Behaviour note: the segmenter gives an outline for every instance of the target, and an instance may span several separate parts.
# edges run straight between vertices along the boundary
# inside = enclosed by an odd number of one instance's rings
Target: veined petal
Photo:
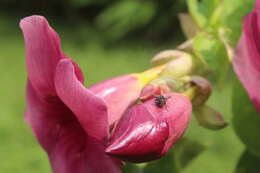
[[[57,33],[53,30],[44,17],[35,15],[33,16],[27,17],[21,20],[20,25],[20,29],[21,27],[24,37],[25,41],[26,55],[26,59],[27,69],[30,81],[34,88],[42,93],[50,95],[55,95],[54,77],[56,66],[60,59],[66,58],[61,49],[60,43],[60,39]],[[79,68],[76,70],[79,79],[83,82],[83,76]]]
[[[81,125],[85,130],[88,135],[97,139],[103,140],[107,137],[108,133],[108,125],[107,108],[103,100],[93,94],[89,89],[85,88],[77,78],[75,74],[74,66],[70,60],[66,59],[60,61],[57,67],[55,79],[55,84],[56,90],[58,95],[61,99],[70,109],[74,113]]]

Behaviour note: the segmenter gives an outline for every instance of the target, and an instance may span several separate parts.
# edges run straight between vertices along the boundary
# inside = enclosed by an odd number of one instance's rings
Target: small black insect
[[[155,98],[155,105],[160,108],[161,108],[166,105],[166,102],[168,98],[161,95],[157,96]]]

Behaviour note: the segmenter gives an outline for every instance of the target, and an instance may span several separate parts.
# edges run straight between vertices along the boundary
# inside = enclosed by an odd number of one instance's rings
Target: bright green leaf
[[[223,42],[219,39],[217,34],[212,34],[210,35],[206,33],[199,33],[195,38],[193,42],[193,48],[196,56],[200,58],[206,65],[211,72],[212,74],[211,76],[215,79],[216,79],[218,83],[221,83],[226,77],[229,67],[229,59],[227,50]]]
[[[208,24],[210,23],[209,19],[211,18],[214,13],[215,10],[217,9],[220,2],[220,0],[200,0],[202,1],[196,0],[188,0],[187,3],[188,3],[189,11],[191,15],[197,23],[201,28],[209,27]]]

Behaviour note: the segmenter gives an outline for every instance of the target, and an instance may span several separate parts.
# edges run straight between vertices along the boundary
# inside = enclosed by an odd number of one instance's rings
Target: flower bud
[[[182,135],[187,127],[190,118],[191,110],[191,104],[188,98],[180,94],[171,93],[163,95],[157,96],[141,104],[134,105],[124,113],[114,130],[109,141],[109,144],[106,149],[106,153],[127,162],[139,163],[157,159],[163,156],[170,148]]]
[[[187,52],[188,53],[193,53],[193,43],[194,39],[190,39],[186,41],[177,46],[177,49],[183,51]]]
[[[195,95],[195,96],[192,100],[193,106],[198,106],[204,104],[208,99],[211,94],[212,88],[210,82],[204,78],[199,76],[192,76],[190,80],[191,80],[191,84],[196,86],[197,88]]]
[[[165,85],[166,86],[170,89],[171,92],[183,92],[185,89],[185,81],[176,79],[174,78],[165,77],[161,77],[151,81],[150,84],[154,85],[163,86]]]
[[[155,67],[144,72],[126,75],[113,78],[103,81],[90,87],[90,90],[97,96],[103,99],[106,104],[108,108],[108,117],[109,125],[113,125],[121,116],[126,109],[137,100],[139,96],[142,89],[147,83],[156,78],[163,68],[163,66],[158,66],[160,67]]]
[[[177,50],[166,50],[157,54],[152,58],[151,63],[156,65],[160,65],[165,64],[165,67],[160,74],[161,77],[179,77],[184,76],[190,73],[191,73],[193,66],[192,58],[191,55],[185,52]]]
[[[228,124],[224,119],[222,115],[218,112],[212,108],[206,105],[204,105],[199,107],[194,110],[195,116],[198,122],[201,126],[212,130],[216,130],[221,129],[227,126]]]
[[[190,74],[192,72],[193,64],[191,56],[188,54],[184,55],[186,56],[182,56],[167,63],[165,68],[160,75],[162,77],[172,77],[176,78],[184,76]]]

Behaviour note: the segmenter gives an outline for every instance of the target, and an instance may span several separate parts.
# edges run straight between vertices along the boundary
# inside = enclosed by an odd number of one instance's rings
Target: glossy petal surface
[[[106,152],[111,155],[130,162],[143,162],[153,160],[158,158],[164,155],[169,149],[181,136],[187,127],[190,118],[191,110],[191,104],[189,100],[185,96],[178,94],[168,94],[163,96],[167,97],[166,105],[160,108],[156,106],[155,102],[155,98],[149,100],[142,104],[134,105],[130,110],[126,112],[120,120],[113,133],[110,141],[110,145],[107,147]]]

